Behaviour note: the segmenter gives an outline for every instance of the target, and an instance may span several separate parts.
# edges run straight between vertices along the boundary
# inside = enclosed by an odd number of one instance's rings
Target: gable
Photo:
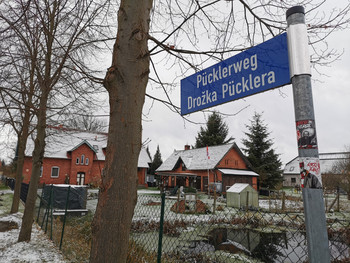
[[[220,161],[217,166],[217,168],[225,168],[244,169],[248,169],[250,165],[246,158],[242,155],[240,151],[238,152],[236,148],[237,147],[232,147],[225,155]]]
[[[74,147],[70,150],[67,152],[72,152],[76,150],[84,145],[86,145],[88,149],[89,149],[95,153],[98,151],[88,142],[89,141],[84,140],[83,141]]]
[[[48,135],[45,139],[46,144],[45,148],[44,157],[47,158],[67,158],[67,153],[68,153],[78,148],[83,144],[87,144],[90,149],[94,149],[98,160],[105,160],[105,156],[102,149],[107,146],[107,134],[103,133],[88,132],[64,129],[60,130],[54,129],[47,129],[47,133]],[[25,156],[31,156],[34,148],[34,138],[28,138]]]
[[[172,155],[167,159],[163,163],[157,170],[158,172],[163,171],[173,171],[177,166],[180,158],[188,170],[200,170],[215,169],[219,163],[232,147],[238,147],[233,143],[229,144],[214,146],[209,146],[207,151],[207,147],[178,151],[174,151]]]
[[[149,156],[145,148],[142,147],[140,151],[139,157],[138,160],[138,167],[141,168],[149,168],[149,165],[152,161]]]

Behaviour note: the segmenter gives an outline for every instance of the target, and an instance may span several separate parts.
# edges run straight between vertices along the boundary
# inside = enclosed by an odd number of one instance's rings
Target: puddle
[[[193,241],[185,253],[194,254],[202,252],[223,251],[234,254],[239,253],[243,253],[251,257],[268,263],[283,262],[303,262],[307,260],[307,251],[306,236],[299,232],[293,233],[289,232],[277,233],[266,233],[245,229],[235,229],[217,228],[210,231],[207,236],[207,240],[201,240]],[[349,256],[349,248],[345,243],[330,241],[330,245],[332,257],[333,258],[341,259]]]

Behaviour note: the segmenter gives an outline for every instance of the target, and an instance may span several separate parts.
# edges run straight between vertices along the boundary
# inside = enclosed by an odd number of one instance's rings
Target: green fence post
[[[157,263],[161,263],[162,245],[163,230],[164,216],[165,198],[165,194],[166,193],[162,192],[161,197],[161,208],[160,223],[159,234],[158,251]]]
[[[55,200],[54,196],[53,185],[52,186],[52,190],[51,188],[52,192],[51,207],[50,219],[51,221],[50,230],[50,239],[53,240],[53,216],[54,200]]]
[[[47,232],[48,223],[50,211],[51,204],[52,205],[53,185],[51,185],[50,193],[49,202],[46,210],[47,212],[47,217],[45,227],[45,235]]]
[[[65,210],[65,212],[64,217],[62,230],[60,244],[59,249],[61,250],[63,238],[65,226],[67,213],[69,201],[69,197],[70,191],[71,186],[68,187],[67,196]]]

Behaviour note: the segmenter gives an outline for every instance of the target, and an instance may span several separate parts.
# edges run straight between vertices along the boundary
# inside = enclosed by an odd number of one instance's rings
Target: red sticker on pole
[[[312,120],[303,120],[301,121],[297,121],[296,123],[297,137],[298,145],[299,149],[317,149],[317,139],[316,135],[315,122]]]
[[[299,161],[301,180],[301,186],[302,188],[306,187],[313,188],[321,188],[322,186],[322,179],[320,166],[319,159],[317,158],[303,157],[299,157]]]

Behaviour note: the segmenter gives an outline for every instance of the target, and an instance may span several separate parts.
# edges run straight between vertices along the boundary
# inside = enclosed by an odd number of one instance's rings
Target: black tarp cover
[[[68,188],[69,190],[69,200],[68,209],[86,209],[87,191],[87,186],[72,185],[60,184],[54,185],[46,185],[43,189],[43,194],[42,196],[44,201],[48,203],[52,200],[53,207],[57,209],[65,209],[67,200]]]

